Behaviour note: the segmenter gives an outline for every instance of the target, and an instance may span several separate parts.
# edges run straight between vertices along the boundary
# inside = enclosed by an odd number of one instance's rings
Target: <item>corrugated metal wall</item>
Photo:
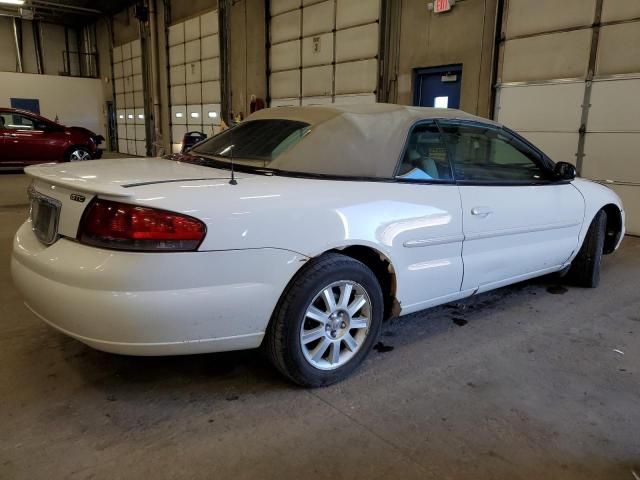
[[[378,67],[380,0],[270,0],[270,17],[269,81],[271,106],[324,104],[329,103],[375,103],[378,83]]]
[[[169,27],[168,40],[169,47],[171,122],[172,143],[174,151],[179,150],[184,134],[188,131],[201,131],[210,136],[218,131],[221,118],[220,55],[220,43],[218,31],[218,11],[214,10]]]
[[[503,39],[498,79],[499,85],[496,103],[496,116],[498,120],[514,128],[538,145],[556,161],[568,161],[577,165],[583,177],[607,182],[623,199],[627,212],[627,228],[630,233],[640,234],[640,155],[637,147],[640,143],[640,15],[640,2],[636,0],[567,0],[560,2],[553,0],[507,0],[502,28]]]
[[[146,134],[144,104],[144,86],[141,47],[141,40],[136,40],[114,48],[113,53],[114,82],[116,97],[117,126],[118,134],[118,151],[125,154],[142,156],[146,156]]]

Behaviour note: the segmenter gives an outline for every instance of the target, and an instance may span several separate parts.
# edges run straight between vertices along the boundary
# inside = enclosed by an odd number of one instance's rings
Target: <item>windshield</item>
[[[269,119],[267,120],[255,120],[242,123],[211,138],[197,145],[191,152],[200,155],[228,159],[254,161],[265,167],[272,161],[298,143],[310,131],[310,124],[298,121],[278,119]]]

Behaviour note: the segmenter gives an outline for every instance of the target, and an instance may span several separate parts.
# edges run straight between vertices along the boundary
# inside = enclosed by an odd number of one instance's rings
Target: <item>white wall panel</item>
[[[598,81],[593,83],[591,98],[591,107],[589,115],[588,131],[603,132],[630,131],[640,132],[640,79],[626,79],[622,80]]]
[[[378,53],[379,43],[379,27],[377,23],[373,23],[367,25],[341,30],[336,33],[336,62],[342,62],[376,57]]]
[[[133,75],[137,75],[142,74],[142,59],[138,57],[139,58],[136,58],[132,59],[132,73]]]
[[[332,63],[334,58],[334,37],[333,33],[328,33],[304,38],[302,42],[303,49],[302,56],[302,63],[304,67],[319,65],[324,65]]]
[[[200,60],[201,56],[201,45],[200,40],[195,40],[185,44],[185,63],[195,62]]]
[[[271,100],[270,105],[271,107],[275,108],[279,107],[298,106],[300,105],[300,101],[299,98],[285,98],[279,99],[275,98]]]
[[[206,59],[210,58],[219,57],[220,55],[219,37],[218,34],[206,37],[201,38],[201,58]]]
[[[638,186],[612,185],[607,185],[619,195],[625,208],[626,216],[626,233],[634,235],[640,235],[640,189]]]
[[[201,34],[204,37],[210,35],[217,34],[219,30],[218,15],[217,9],[208,13],[204,14],[200,16]]]
[[[186,86],[175,86],[170,88],[171,96],[171,105],[182,105],[186,104]]]
[[[374,92],[377,84],[377,61],[374,59],[361,61],[337,64],[335,74],[335,94],[341,94]]]
[[[640,18],[640,1],[634,0],[604,0],[603,4],[602,21],[605,22],[627,20],[635,18]]]
[[[184,43],[185,39],[185,32],[184,23],[179,23],[169,27],[168,31],[168,42],[169,46],[175,46]]]
[[[128,43],[121,46],[122,52],[122,57],[123,61],[129,59],[133,56],[132,55],[131,43]]]
[[[117,62],[119,63],[114,63],[114,78],[122,78],[124,75],[123,67],[123,63],[121,62]]]
[[[220,125],[221,121],[221,104],[206,104],[202,106],[203,124],[207,124]]]
[[[529,131],[516,131],[540,149],[555,162],[562,161],[576,165],[576,156],[579,137],[578,132],[551,132]]]
[[[287,42],[274,45],[270,50],[270,63],[271,71],[276,72],[276,71],[289,70],[300,67],[300,41],[296,40],[295,41]]]
[[[636,133],[587,133],[585,140],[585,156],[583,166],[583,173],[585,177],[596,179],[640,183],[640,156],[638,152],[640,143],[640,132]]]
[[[200,17],[195,17],[184,22],[185,42],[187,42],[201,38],[200,37]]]
[[[335,6],[334,0],[328,0],[323,2],[315,4],[305,8],[303,12],[303,36],[315,35],[316,34],[330,32],[334,29],[335,17],[334,4]]]
[[[580,129],[581,109],[584,93],[584,83],[580,82],[555,84],[516,86],[504,86],[500,88],[496,113],[496,117],[498,121],[518,131],[547,131],[576,132]]]
[[[204,82],[202,85],[202,103],[204,104],[221,103],[221,94],[220,81],[212,81],[210,82]]]
[[[351,95],[336,95],[334,103],[338,105],[341,104],[371,104],[376,103],[376,98],[375,94],[353,94]]]
[[[113,52],[113,62],[121,62],[122,60],[122,47],[120,46],[116,46],[118,47],[114,47]]]
[[[301,0],[270,0],[270,14],[273,16],[280,14],[287,11],[293,10],[301,6]]]
[[[336,21],[338,30],[353,26],[376,22],[379,18],[380,4],[379,0],[337,0],[337,17]]]
[[[202,80],[203,82],[220,79],[220,65],[218,57],[213,59],[209,59],[201,61]]]
[[[177,125],[186,125],[187,121],[187,108],[184,104],[179,106],[171,106],[171,118],[172,124]],[[180,140],[182,138],[180,135]]]
[[[595,9],[596,0],[564,0],[560,3],[556,0],[535,0],[535,4],[530,0],[509,0],[506,31],[508,39],[514,36],[527,35],[569,28],[588,26],[592,25]]]
[[[134,97],[134,104],[133,102],[134,107],[139,108],[143,108],[144,106],[144,94],[141,90],[140,92],[135,92],[133,93]]]
[[[632,73],[640,72],[640,21],[604,26],[600,29],[598,50],[596,68],[596,75],[606,75]]]
[[[169,62],[170,66],[173,66],[185,63],[185,51],[184,44],[180,44],[169,48]]]
[[[200,83],[202,81],[201,66],[201,61],[195,61],[186,65],[186,84]]]
[[[187,105],[187,124],[202,124],[202,104],[196,105]]]
[[[323,96],[331,96],[333,85],[333,65],[328,65],[326,66],[314,67],[304,69],[302,73],[302,96],[306,97]]]
[[[170,85],[174,86],[177,85],[184,85],[186,82],[186,69],[185,65],[178,65],[170,68]]]
[[[300,97],[300,70],[292,70],[290,71],[272,73],[270,77],[270,86],[271,96],[274,98],[285,98]]]
[[[196,84],[190,84],[186,86],[186,100],[187,105],[202,105],[202,85],[199,83]]]
[[[140,40],[136,40],[132,42],[131,43],[131,58],[141,57],[142,53],[141,46],[141,42]]]
[[[134,75],[133,78],[133,90],[135,91],[139,91],[143,90],[143,79],[142,75]]]
[[[304,106],[309,105],[323,105],[332,104],[334,99],[330,96],[322,96],[320,97],[308,97],[302,98],[301,104]]]
[[[272,17],[270,30],[271,34],[271,43],[273,44],[295,39],[299,38],[301,35],[301,10],[295,10],[293,11]]]
[[[504,82],[559,79],[564,78],[586,78],[592,34],[589,29],[574,31],[543,35],[532,37],[512,40],[505,42],[501,81]]]

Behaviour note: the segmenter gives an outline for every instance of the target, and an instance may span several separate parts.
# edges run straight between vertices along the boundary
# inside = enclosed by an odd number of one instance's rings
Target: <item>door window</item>
[[[453,178],[450,165],[447,156],[447,149],[436,123],[427,123],[415,126],[410,133],[397,175],[398,179],[420,181],[451,181]]]
[[[20,114],[10,113],[1,113],[2,119],[0,122],[0,127],[4,122],[4,128],[14,130],[30,130],[30,131],[35,129],[35,122],[30,118],[26,116]]]
[[[490,126],[440,123],[453,166],[457,181],[493,183],[536,183],[543,182],[549,179],[549,173],[543,166],[538,154],[530,150],[520,141],[497,128]]]

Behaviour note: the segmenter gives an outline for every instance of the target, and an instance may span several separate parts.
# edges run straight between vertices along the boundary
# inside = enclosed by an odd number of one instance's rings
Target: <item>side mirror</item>
[[[559,162],[555,164],[554,173],[556,179],[561,180],[574,180],[577,175],[577,171],[574,165],[570,163],[566,162]]]

